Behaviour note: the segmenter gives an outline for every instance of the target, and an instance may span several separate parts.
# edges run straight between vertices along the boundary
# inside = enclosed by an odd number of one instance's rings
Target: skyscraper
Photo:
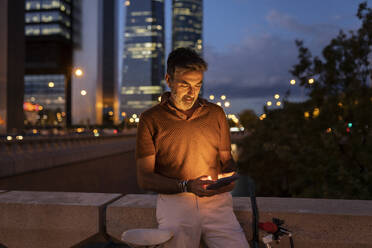
[[[26,118],[26,123],[37,124],[60,125],[69,124],[70,120],[70,112],[72,56],[73,40],[72,42],[73,30],[72,28],[73,20],[72,12],[74,0],[25,0],[25,25],[26,47],[25,76],[24,75],[25,87],[24,101],[30,104],[37,106],[37,111],[41,111],[37,119],[33,118]],[[36,116],[34,115],[27,115],[28,112],[32,112],[32,107],[26,112],[26,117]]]
[[[203,0],[172,0],[172,7],[173,11],[172,18],[172,48],[173,50],[180,47],[189,47],[194,49],[198,53],[202,56],[203,50],[203,38],[202,34],[203,28]]]
[[[124,38],[123,69],[120,110],[122,116],[134,114],[138,114],[157,103],[159,97],[162,93],[164,84],[164,54],[165,50],[164,45],[164,0],[125,0],[126,10],[126,21]]]
[[[83,75],[79,77],[75,76],[72,77],[72,120],[73,124],[102,124],[109,125],[117,122],[119,109],[118,97],[119,79],[119,45],[119,16],[120,8],[123,8],[121,0],[81,0],[81,6],[80,17],[81,21],[80,28],[81,40],[80,38],[79,46],[75,46],[73,53],[73,60],[74,68],[79,68],[83,71]]]
[[[0,2],[0,84],[0,134],[10,133],[14,134],[22,130],[24,118],[22,106],[23,106],[24,77],[24,20],[24,1],[2,0]]]

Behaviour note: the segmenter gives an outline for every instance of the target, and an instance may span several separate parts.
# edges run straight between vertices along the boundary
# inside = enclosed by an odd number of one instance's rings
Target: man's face
[[[176,107],[181,110],[185,111],[191,109],[198,97],[202,84],[203,76],[203,72],[197,71],[190,71],[182,73],[175,73],[173,81],[167,73],[166,78],[167,83],[171,90],[171,98]]]

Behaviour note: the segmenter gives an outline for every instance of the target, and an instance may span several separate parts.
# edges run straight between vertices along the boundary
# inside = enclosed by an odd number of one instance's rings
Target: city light
[[[265,119],[266,118],[266,114],[262,114],[259,118],[261,120]]]
[[[271,106],[272,104],[272,102],[271,101],[267,101],[266,105],[267,103],[267,106]]]
[[[296,82],[293,78],[290,82],[291,85],[295,85],[296,83]]]
[[[221,102],[219,102],[215,103],[219,106],[222,106]]]
[[[221,95],[220,99],[221,97],[221,100],[225,100],[226,98],[226,96],[225,95]]]
[[[158,97],[158,102],[161,102],[161,96]]]
[[[6,140],[7,139],[9,141],[13,140],[12,136],[7,136]]]
[[[132,118],[135,118],[133,119],[137,118],[137,114],[132,114]]]
[[[75,72],[75,76],[80,77],[84,75],[82,74],[84,74],[82,69],[80,68],[76,68],[74,74]]]
[[[309,112],[304,112],[304,116],[305,118],[309,118],[310,116]]]
[[[48,87],[53,88],[54,86],[54,82],[49,82],[48,85]]]
[[[109,111],[108,114],[109,116],[113,116],[113,111]]]
[[[130,1],[128,0],[126,1],[125,2],[125,6],[129,6],[130,5]]]
[[[340,101],[338,104],[339,107],[342,107],[343,105]]]
[[[85,96],[87,94],[86,90],[81,90],[80,94],[83,96]]]
[[[210,95],[209,98],[210,100],[214,100],[215,98],[215,96],[214,95]]]
[[[133,123],[135,121],[134,118],[130,118],[129,121],[131,123]]]
[[[32,132],[33,134],[37,134],[37,129],[33,129]]]
[[[315,117],[319,116],[320,111],[319,108],[314,108],[313,115],[313,117]]]
[[[229,107],[230,105],[230,101],[229,103],[228,101],[224,103],[224,105],[225,107]]]
[[[281,102],[279,100],[277,103],[276,101],[276,106],[281,106]]]
[[[127,116],[126,115],[126,112],[122,112],[121,115],[123,117]]]
[[[280,95],[279,94],[275,94],[274,97],[275,99],[279,99],[280,97]]]
[[[137,118],[139,117],[135,118],[135,122],[138,123],[139,122],[139,118]]]
[[[314,83],[314,79],[312,78],[311,77],[308,81],[309,84],[313,84]]]
[[[19,135],[15,137],[17,138],[15,139],[19,140],[23,140],[23,136]]]

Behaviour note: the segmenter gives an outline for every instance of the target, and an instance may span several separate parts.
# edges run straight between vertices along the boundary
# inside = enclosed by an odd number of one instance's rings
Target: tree
[[[243,151],[239,163],[241,171],[252,176],[258,184],[258,195],[339,198],[372,199],[372,161],[372,91],[368,84],[371,80],[372,70],[370,64],[372,41],[372,9],[367,7],[367,3],[361,3],[356,16],[363,22],[357,31],[350,31],[347,35],[343,30],[322,50],[322,57],[312,57],[310,50],[304,46],[303,42],[297,40],[299,62],[291,68],[291,73],[300,81],[300,85],[308,90],[309,100],[302,103],[292,103],[285,100],[282,109],[271,110],[265,109],[266,118],[255,125],[253,133],[241,143]]]

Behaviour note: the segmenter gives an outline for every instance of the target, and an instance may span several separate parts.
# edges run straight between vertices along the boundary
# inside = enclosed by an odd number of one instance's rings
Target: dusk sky
[[[209,69],[205,76],[205,99],[211,94],[219,96],[224,93],[231,102],[231,106],[226,112],[237,113],[244,109],[252,109],[258,114],[262,113],[262,106],[268,100],[272,100],[275,93],[282,95],[288,89],[291,76],[288,72],[297,61],[297,49],[295,45],[295,39],[302,39],[307,47],[312,51],[313,55],[319,55],[323,47],[342,29],[347,31],[357,29],[360,23],[355,14],[361,1],[351,0],[313,0],[309,1],[301,0],[204,0],[204,56],[209,64]],[[171,48],[171,0],[166,0],[166,49],[168,54]],[[306,93],[297,86],[292,86],[290,101],[300,101],[305,99]],[[372,0],[368,0],[368,6],[372,8]]]

